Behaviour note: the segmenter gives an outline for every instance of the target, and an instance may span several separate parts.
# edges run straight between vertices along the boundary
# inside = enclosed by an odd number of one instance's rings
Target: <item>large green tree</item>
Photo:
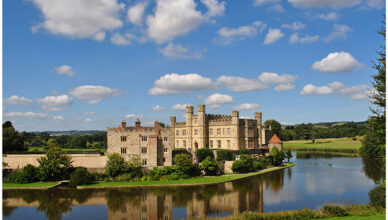
[[[277,136],[281,137],[281,124],[277,121],[272,119],[270,120],[266,120],[264,123],[264,128],[268,128],[267,129],[270,127],[271,124],[271,130],[272,128],[273,133],[277,134]]]
[[[7,120],[4,124],[3,122],[3,150],[4,152],[15,151],[22,151],[26,150],[24,147],[24,139],[22,135],[13,127],[12,122],[8,121]]]
[[[72,162],[70,157],[71,156],[62,154],[61,149],[58,147],[52,147],[47,150],[46,156],[38,159],[39,164],[40,176],[41,181],[56,181],[60,180],[69,179],[70,175],[73,170]]]

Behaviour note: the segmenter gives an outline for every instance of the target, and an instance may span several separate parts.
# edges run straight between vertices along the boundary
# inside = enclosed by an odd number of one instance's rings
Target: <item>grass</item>
[[[65,153],[70,152],[88,152],[93,151],[91,152],[100,151],[105,151],[105,149],[93,149],[77,148],[61,148]],[[44,148],[42,147],[28,147],[28,152],[32,152],[33,153],[38,151],[39,152],[45,152]]]
[[[44,189],[45,188],[49,188],[58,184],[58,182],[36,182],[34,183],[19,184],[15,183],[3,183],[3,188],[40,188]]]
[[[339,217],[323,218],[325,220],[384,220],[386,219],[386,215],[384,214],[376,214],[378,215],[362,216],[353,216]]]
[[[191,178],[187,179],[175,180],[169,180],[147,181],[134,181],[112,182],[108,182],[102,181],[89,185],[83,185],[78,188],[90,188],[111,187],[115,187],[138,186],[163,186],[174,185],[172,186],[179,185],[195,185],[212,184],[230,181],[248,177],[257,175],[293,166],[296,164],[294,163],[287,163],[278,167],[274,167],[263,170],[257,172],[242,174],[229,174],[220,176],[200,177]]]
[[[284,149],[289,149],[299,151],[316,151],[331,152],[354,153],[358,153],[358,151],[361,146],[361,141],[362,137],[357,137],[356,141],[351,138],[334,138],[320,139],[316,139],[314,145],[311,140],[302,140],[284,141],[283,144]]]

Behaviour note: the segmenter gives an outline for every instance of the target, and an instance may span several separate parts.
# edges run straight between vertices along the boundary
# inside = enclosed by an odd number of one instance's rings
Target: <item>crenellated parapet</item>
[[[230,115],[214,114],[206,114],[206,119],[210,121],[211,120],[231,120],[232,118],[232,116]]]

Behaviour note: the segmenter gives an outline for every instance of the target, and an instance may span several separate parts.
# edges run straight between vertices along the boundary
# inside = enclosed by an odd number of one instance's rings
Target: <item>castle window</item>
[[[221,129],[219,127],[217,130],[217,135],[221,135]]]
[[[217,144],[218,148],[221,148],[221,140],[217,140]]]
[[[254,143],[253,140],[248,140],[248,148],[253,148]]]
[[[227,148],[230,149],[230,140],[227,140]]]
[[[183,147],[186,148],[186,140],[183,140]]]
[[[227,128],[227,135],[230,135],[230,128]]]
[[[123,147],[121,149],[121,154],[126,154],[126,149],[127,148]]]
[[[147,165],[147,160],[145,159],[142,160],[142,165],[145,166]]]
[[[179,145],[179,140],[177,140],[176,142],[176,146],[178,149]]]
[[[142,147],[141,149],[141,153],[147,153],[147,147]]]
[[[179,136],[179,130],[176,130],[176,136]]]
[[[141,136],[142,140],[143,141],[147,141],[147,136]]]
[[[213,148],[213,142],[214,141],[210,140],[210,148]]]
[[[212,135],[213,133],[213,129],[209,129],[209,134]]]
[[[121,142],[125,142],[126,140],[126,136],[121,136]]]
[[[167,153],[168,152],[168,148],[164,148],[164,152]]]
[[[194,131],[194,135],[198,135],[198,130],[196,128]]]
[[[164,141],[168,141],[168,137],[164,137],[164,139],[163,137]]]
[[[185,136],[186,136],[186,130],[182,130],[182,135]]]
[[[164,156],[162,159],[163,164],[165,161],[166,163],[166,158]]]

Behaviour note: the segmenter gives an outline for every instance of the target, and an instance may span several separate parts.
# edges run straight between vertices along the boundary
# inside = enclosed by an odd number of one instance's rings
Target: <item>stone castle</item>
[[[262,112],[255,112],[254,119],[239,118],[239,111],[233,111],[231,115],[206,114],[205,109],[205,105],[199,104],[197,114],[194,114],[194,110],[193,106],[186,106],[186,122],[176,122],[176,116],[170,117],[170,127],[162,127],[158,121],[155,122],[153,127],[143,127],[138,119],[134,126],[127,127],[124,120],[121,125],[116,128],[108,128],[107,135],[107,154],[118,153],[127,159],[135,156],[139,157],[144,167],[150,167],[172,165],[172,153],[173,149],[184,149],[191,153],[195,157],[196,150],[202,148],[219,149],[235,151],[245,148],[260,153],[266,153],[273,147],[277,147],[282,150],[282,144],[280,140],[275,134],[273,137],[271,129],[264,129],[262,125]]]

